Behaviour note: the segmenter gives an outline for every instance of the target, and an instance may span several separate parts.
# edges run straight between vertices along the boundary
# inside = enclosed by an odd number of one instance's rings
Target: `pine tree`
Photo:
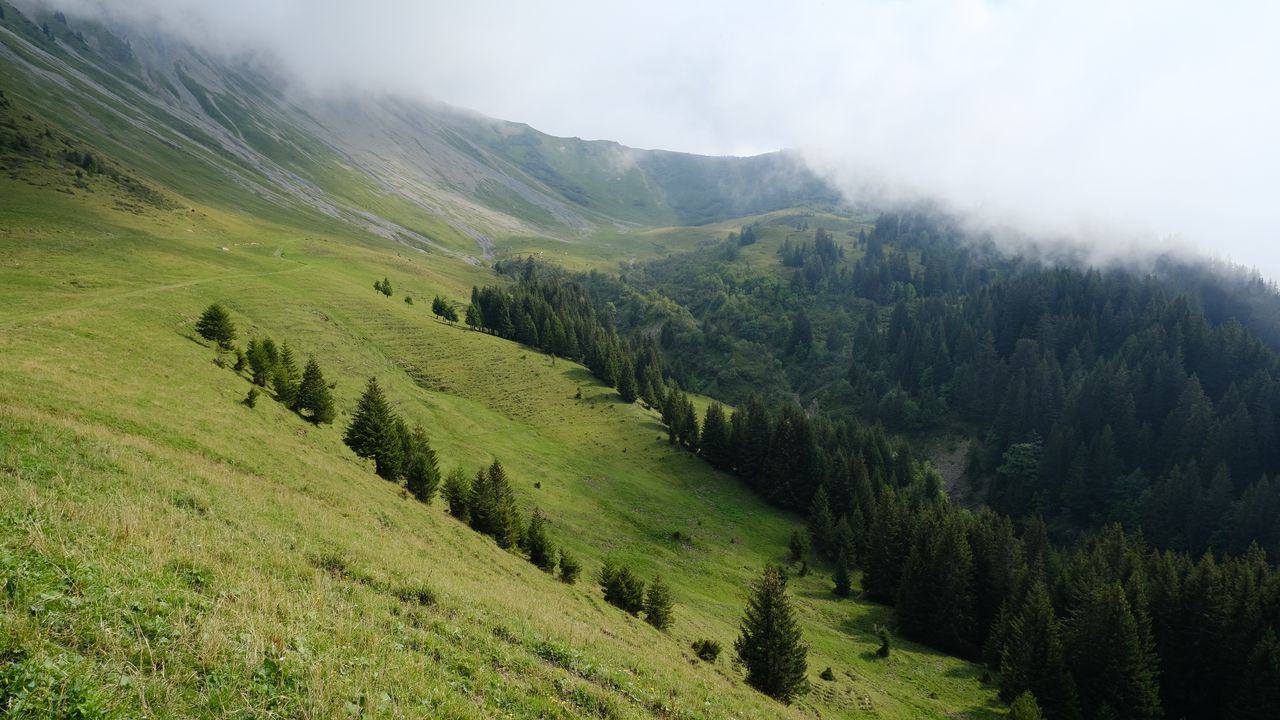
[[[332,423],[334,419],[334,403],[320,368],[314,358],[310,358],[307,363],[303,372],[302,379],[295,394],[292,409],[315,424]]]
[[[561,581],[567,584],[573,585],[579,576],[581,570],[581,566],[577,559],[562,548],[559,553],[559,559],[560,577]]]
[[[597,575],[597,581],[607,602],[633,615],[637,615],[644,609],[645,599],[645,585],[626,565],[618,565],[607,559]]]
[[[442,494],[447,506],[449,514],[462,521],[469,522],[469,501],[471,488],[465,473],[461,468],[454,468],[444,480]]]
[[[699,430],[695,407],[687,395],[682,394],[682,399],[680,415],[680,440],[687,449],[694,451],[698,450]]]
[[[1010,711],[1007,716],[1009,720],[1042,720],[1044,716],[1038,703],[1034,695],[1029,692],[1024,692],[1013,701],[1010,706]]]
[[[1046,587],[1038,578],[1029,587],[1016,613],[1010,619],[999,655],[1000,693],[1004,699],[1009,700],[1029,692],[1044,700],[1051,720],[1078,720],[1079,714],[1075,686],[1066,664],[1061,636],[1061,625],[1055,616]]]
[[[276,363],[271,374],[271,384],[277,400],[292,409],[299,382],[299,375],[290,346],[286,341],[282,346]]]
[[[798,562],[804,559],[809,546],[805,534],[798,529],[793,531],[790,537],[788,545],[790,553],[790,558],[792,562]]]
[[[395,423],[398,419],[392,410],[375,378],[370,379],[344,435],[344,441],[359,457],[372,458],[375,462],[375,472],[384,479],[395,480],[401,471],[403,458],[402,442]]]
[[[1115,582],[1101,584],[1090,589],[1072,614],[1067,626],[1066,640],[1067,658],[1076,680],[1082,713],[1088,718],[1110,717],[1143,720],[1158,718],[1161,712],[1156,676],[1156,663],[1149,636],[1131,609],[1124,589]]]
[[[440,481],[440,477],[436,454],[431,447],[425,431],[421,426],[415,426],[411,432],[407,433],[404,451],[404,466],[403,473],[405,478],[406,490],[418,500],[429,505],[436,494]]]
[[[489,476],[485,468],[481,468],[469,484],[467,506],[469,514],[469,523],[472,529],[483,534],[492,534],[493,501],[494,496],[491,490]]]
[[[225,350],[230,350],[236,336],[236,331],[229,314],[220,304],[214,303],[209,306],[201,316],[196,325],[196,329],[199,335],[205,339],[214,342],[221,348]]]
[[[625,403],[633,403],[639,396],[639,390],[635,376],[634,366],[630,358],[624,352],[619,366],[618,377],[618,391],[621,398]]]
[[[544,571],[549,573],[554,572],[556,564],[556,552],[546,535],[545,528],[545,519],[540,510],[535,507],[521,543],[522,548],[528,555],[530,562]]]
[[[1280,643],[1274,630],[1269,627],[1255,645],[1250,654],[1231,707],[1230,716],[1242,720],[1261,720],[1275,717],[1276,710],[1280,705]]]
[[[735,642],[735,649],[738,659],[746,669],[746,681],[754,688],[785,703],[808,690],[806,675],[807,663],[807,647],[802,640],[800,628],[786,588],[786,578],[781,568],[771,566],[767,568],[753,587],[741,625],[741,634]]]
[[[731,440],[723,406],[713,401],[708,407],[705,414],[700,441],[700,452],[713,467],[723,470],[727,470],[732,462]]]
[[[674,623],[673,608],[670,589],[659,573],[649,584],[644,603],[645,621],[659,630],[667,630]]]
[[[465,314],[465,322],[473,330],[478,329],[482,323],[481,315],[477,305],[473,302],[467,306]]]
[[[824,484],[820,484],[811,501],[808,524],[808,529],[812,548],[821,556],[829,558],[833,557],[839,550],[833,545],[834,523],[829,504],[827,491]]]
[[[491,495],[489,524],[490,528],[489,534],[493,536],[499,547],[506,549],[515,546],[522,534],[522,529],[513,489],[500,461],[494,460],[488,471],[488,490]]]
[[[274,344],[268,337],[260,341],[255,338],[250,340],[247,348],[246,355],[251,373],[253,383],[261,387],[266,387],[275,364],[275,353]]]
[[[842,551],[836,561],[836,566],[833,578],[835,594],[839,597],[846,598],[852,594],[852,582],[850,570],[850,563],[847,554]]]

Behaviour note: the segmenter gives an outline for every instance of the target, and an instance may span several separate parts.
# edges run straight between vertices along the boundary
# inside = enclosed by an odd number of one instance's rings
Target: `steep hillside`
[[[834,599],[822,574],[794,579],[816,690],[790,710],[746,688],[724,655],[714,666],[696,660],[688,646],[703,636],[731,646],[749,582],[767,562],[780,561],[794,520],[743,493],[736,482],[666,444],[655,414],[621,402],[579,367],[499,339],[436,321],[423,301],[409,306],[401,296],[465,298],[468,287],[494,279],[487,269],[315,227],[302,211],[289,223],[223,211],[155,185],[160,205],[142,205],[111,175],[75,172],[49,158],[0,179],[0,358],[0,460],[6,480],[0,487],[0,626],[3,690],[31,716],[93,716],[716,717],[842,716],[921,717],[999,714],[979,668],[903,642],[885,662],[874,658],[874,624],[888,621],[881,607]],[[448,517],[438,504],[424,507],[378,477],[342,445],[339,430],[367,376],[381,379],[400,413],[427,428],[445,466],[473,470],[499,457],[514,477],[521,508],[541,507],[551,520],[553,539],[585,560],[584,581],[566,587]],[[301,357],[315,355],[335,381],[340,413],[336,427],[312,428],[265,397],[252,410],[239,403],[249,386],[243,378],[211,362],[215,351],[192,338],[195,315],[213,300],[228,305],[244,339],[265,333],[289,342]],[[602,602],[589,576],[607,556],[630,563],[646,578],[660,570],[675,588],[676,626],[664,635]],[[370,288],[383,275],[398,291],[387,299]],[[816,678],[829,664],[837,679]]]
[[[518,235],[588,240],[597,229],[617,226],[696,224],[806,203],[834,203],[837,196],[793,157],[781,153],[749,158],[711,158],[626,148],[615,144],[547,136],[522,125],[489,119],[442,105],[381,97],[317,98],[297,93],[259,64],[221,59],[172,40],[73,18],[37,6],[23,11],[0,1],[0,88],[25,109],[193,200],[266,217],[302,211],[316,224],[338,222],[418,247],[485,257],[496,238]]]

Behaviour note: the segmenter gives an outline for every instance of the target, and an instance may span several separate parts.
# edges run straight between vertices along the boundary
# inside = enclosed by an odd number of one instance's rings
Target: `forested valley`
[[[1273,566],[1280,553],[1280,464],[1280,361],[1274,349],[1276,288],[1238,268],[1198,269],[1166,258],[1147,268],[1083,269],[1075,262],[1008,256],[935,212],[906,212],[833,233],[793,217],[783,229],[752,225],[692,252],[605,273],[572,274],[530,259],[498,263],[517,284],[474,290],[468,323],[584,363],[624,398],[660,408],[671,440],[738,477],[772,503],[808,515],[808,531],[792,539],[792,560],[820,562],[840,576],[857,565],[866,597],[895,605],[899,632],[956,654],[985,661],[998,674],[1002,696],[1033,692],[1047,717],[1268,717],[1280,699],[1280,578]],[[912,446],[944,434],[970,442],[964,475],[981,507],[967,510],[945,497],[942,478]],[[712,406],[698,419],[684,391],[704,393],[737,407]],[[775,259],[748,261],[746,249],[782,234]]]

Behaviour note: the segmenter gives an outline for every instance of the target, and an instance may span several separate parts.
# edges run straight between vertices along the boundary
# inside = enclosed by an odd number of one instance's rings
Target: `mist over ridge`
[[[1091,0],[1067,5],[1029,2],[853,2],[834,7],[808,2],[741,7],[724,2],[650,4],[643,10],[574,2],[524,7],[495,2],[408,5],[382,0],[354,5],[330,1],[269,3],[142,0],[121,6],[94,0],[72,0],[48,5],[174,32],[212,52],[269,60],[303,90],[323,96],[385,93],[418,99],[432,98],[559,135],[613,140],[628,146],[737,156],[793,147],[838,184],[851,201],[885,203],[929,197],[984,226],[1016,228],[1016,234],[1087,242],[1099,263],[1183,248],[1256,267],[1274,280],[1280,269],[1270,198],[1280,182],[1280,97],[1266,89],[1280,64],[1280,52],[1266,35],[1280,17],[1280,8],[1253,3],[1201,4],[1143,0],[1121,6]]]

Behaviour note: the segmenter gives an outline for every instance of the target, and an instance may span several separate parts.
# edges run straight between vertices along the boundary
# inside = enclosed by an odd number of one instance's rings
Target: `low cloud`
[[[628,145],[721,154],[746,154],[787,147],[800,149],[856,199],[930,197],[985,221],[1047,236],[1092,240],[1100,255],[1125,256],[1185,243],[1215,256],[1261,267],[1271,278],[1280,277],[1280,245],[1273,209],[1280,184],[1280,43],[1275,42],[1280,4],[1251,2],[975,0],[878,0],[690,3],[665,0],[630,6],[592,2],[517,3],[477,0],[468,3],[323,0],[134,0],[128,3],[70,0],[59,7],[160,25],[216,52],[270,55],[310,90],[327,93],[361,90],[434,98],[558,134],[616,140]]]

